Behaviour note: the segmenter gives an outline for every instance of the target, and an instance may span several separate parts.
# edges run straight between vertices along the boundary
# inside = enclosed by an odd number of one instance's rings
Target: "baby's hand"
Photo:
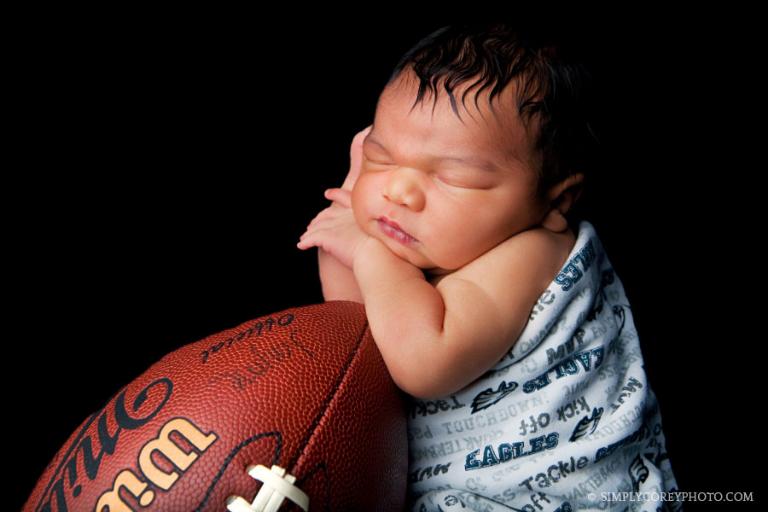
[[[356,221],[351,206],[351,191],[336,188],[326,190],[325,197],[335,202],[334,204],[320,212],[310,223],[305,233],[301,235],[300,242],[296,245],[301,250],[316,246],[328,252],[336,258],[343,264],[351,269],[357,251],[370,236],[361,230]]]
[[[352,191],[355,183],[360,173],[362,158],[362,149],[363,141],[372,128],[372,124],[366,128],[356,134],[353,139],[350,148],[350,168],[344,182],[341,187],[343,190]]]

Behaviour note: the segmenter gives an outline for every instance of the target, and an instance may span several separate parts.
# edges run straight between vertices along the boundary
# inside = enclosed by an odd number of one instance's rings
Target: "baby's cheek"
[[[353,188],[351,200],[353,212],[358,225],[364,226],[364,220],[367,216],[368,204],[364,190],[365,184],[358,180]]]
[[[360,210],[365,210],[369,208],[370,197],[373,186],[371,178],[363,174],[357,180],[353,188],[351,198],[352,206],[355,211]]]
[[[383,237],[383,234],[379,231],[376,219],[384,213],[384,202],[377,186],[376,178],[366,180],[358,181],[353,191],[352,204],[354,216],[357,223],[364,232],[371,236],[378,238]]]

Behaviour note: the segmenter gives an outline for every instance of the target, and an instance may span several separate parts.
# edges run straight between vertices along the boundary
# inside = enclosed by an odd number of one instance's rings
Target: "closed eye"
[[[393,165],[392,163],[384,161],[378,161],[370,158],[364,155],[366,162],[377,165]]]
[[[464,179],[450,176],[440,175],[436,175],[436,178],[440,181],[445,184],[453,187],[464,188],[474,188],[468,181],[465,177]]]
[[[457,188],[476,189],[486,189],[493,186],[487,180],[470,171],[465,172],[439,172],[434,174],[435,178],[446,185]]]

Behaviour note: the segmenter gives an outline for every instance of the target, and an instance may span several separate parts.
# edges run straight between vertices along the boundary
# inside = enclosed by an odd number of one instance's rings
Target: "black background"
[[[254,317],[298,305],[322,302],[314,252],[294,247],[309,220],[327,204],[322,189],[340,185],[346,173],[351,136],[371,123],[379,92],[401,54],[423,36],[454,19],[447,17],[392,21],[368,15],[280,18],[258,13],[156,13],[69,14],[65,24],[53,13],[24,20],[30,29],[14,43],[17,121],[10,140],[15,156],[6,172],[18,178],[6,191],[9,240],[9,337],[6,341],[7,416],[16,484],[11,510],[20,507],[46,463],[84,417],[100,408],[116,391],[168,351]],[[632,16],[570,22],[600,86],[599,126],[604,146],[599,178],[584,198],[584,216],[594,224],[628,293],[639,332],[651,381],[661,404],[669,452],[681,490],[758,492],[759,439],[762,396],[757,370],[761,340],[759,239],[761,177],[746,149],[756,145],[751,124],[758,119],[749,30],[714,15],[707,25],[649,15],[639,21]]]

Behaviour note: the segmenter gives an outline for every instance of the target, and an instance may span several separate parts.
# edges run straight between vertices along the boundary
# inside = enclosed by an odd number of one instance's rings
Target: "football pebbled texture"
[[[269,510],[308,510],[317,511],[374,510],[399,511],[405,502],[408,461],[404,395],[397,389],[371,336],[362,303],[333,301],[320,304],[292,308],[251,320],[169,353],[121,390],[101,410],[88,417],[69,438],[43,472],[22,510],[29,512],[94,511],[102,512],[153,511],[228,511]]]

